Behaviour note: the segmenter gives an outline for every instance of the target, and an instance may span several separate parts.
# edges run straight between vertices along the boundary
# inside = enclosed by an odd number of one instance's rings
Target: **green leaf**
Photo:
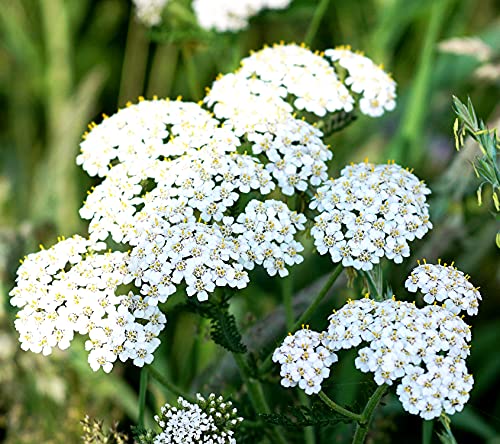
[[[201,302],[189,300],[186,306],[188,310],[210,320],[211,324],[210,334],[213,341],[227,350],[234,353],[245,353],[248,349],[241,341],[241,335],[238,330],[235,318],[228,310],[229,304],[227,300],[223,300],[220,302],[210,302],[212,301]]]

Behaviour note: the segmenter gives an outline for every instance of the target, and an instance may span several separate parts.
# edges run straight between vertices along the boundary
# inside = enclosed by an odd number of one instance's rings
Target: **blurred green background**
[[[472,142],[458,153],[454,150],[452,96],[471,97],[478,114],[493,127],[498,127],[500,76],[480,77],[477,70],[486,64],[497,66],[500,56],[500,4],[492,0],[330,0],[323,16],[317,15],[317,0],[295,0],[287,11],[267,11],[252,20],[248,29],[236,34],[220,35],[188,29],[175,15],[166,15],[164,28],[151,33],[136,21],[131,3],[124,0],[1,0],[0,5],[0,330],[0,443],[79,443],[80,421],[86,414],[104,419],[109,424],[118,419],[124,428],[137,418],[138,371],[118,364],[110,376],[90,371],[82,343],[48,358],[20,351],[13,325],[15,314],[7,301],[20,257],[37,250],[40,243],[51,245],[59,235],[86,234],[86,225],[79,219],[78,210],[92,182],[75,164],[79,143],[88,123],[143,95],[200,100],[217,73],[232,71],[249,51],[277,41],[302,42],[316,17],[317,28],[310,48],[321,50],[348,43],[390,70],[398,84],[398,108],[381,119],[359,118],[353,125],[328,139],[334,152],[333,176],[349,161],[396,159],[426,181],[433,191],[430,208],[435,229],[412,248],[412,257],[402,265],[386,267],[385,274],[396,293],[404,299],[403,281],[415,258],[452,260],[480,286],[484,298],[479,317],[473,319],[473,346],[469,364],[476,381],[467,409],[452,419],[458,443],[500,442],[500,330],[499,253],[494,240],[498,225],[488,198],[479,208],[475,192],[478,184],[469,161],[480,151]],[[172,318],[154,364],[184,388],[215,387],[226,370],[216,363],[222,355],[206,338],[206,326],[191,316],[179,313]],[[235,310],[244,327],[274,320],[263,316],[276,314],[274,336],[285,329],[276,293],[281,283],[261,276],[251,294],[247,291],[235,300]],[[390,399],[374,423],[371,442],[422,442],[422,420],[404,415],[397,401]],[[346,363],[336,366],[330,391],[340,403],[356,403],[364,394],[364,383],[347,358]],[[437,48],[440,41],[459,36],[477,36],[492,49],[490,62],[469,55],[444,53]],[[307,258],[292,281],[298,304],[311,293],[308,269],[327,273],[332,264],[315,256]],[[356,294],[356,288],[340,290],[328,300],[328,309],[341,305],[347,296]],[[171,397],[153,385],[149,403],[150,411]],[[337,431],[335,442],[347,442],[342,430]],[[311,323],[322,329],[325,315]],[[251,345],[255,335],[247,336]]]

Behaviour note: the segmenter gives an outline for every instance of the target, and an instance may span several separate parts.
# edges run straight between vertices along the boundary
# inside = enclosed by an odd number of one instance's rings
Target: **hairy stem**
[[[362,414],[361,415],[361,419],[358,423],[353,439],[352,444],[363,444],[365,441],[369,426],[376,408],[387,389],[387,385],[382,385],[377,388],[368,401]]]
[[[317,394],[321,399],[329,408],[346,417],[358,422],[359,424],[363,419],[362,415],[352,412],[337,404],[332,400],[322,391]]]
[[[192,403],[196,402],[195,398],[185,394],[182,390],[172,383],[167,380],[159,371],[152,366],[149,366],[148,369],[149,372],[154,379],[168,391],[177,396],[180,396]]]

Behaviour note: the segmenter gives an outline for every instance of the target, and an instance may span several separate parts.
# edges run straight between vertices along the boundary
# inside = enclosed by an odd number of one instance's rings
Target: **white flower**
[[[349,301],[346,305],[329,317],[330,324],[326,332],[322,333],[322,343],[328,350],[335,351],[355,347],[365,341],[369,344],[359,350],[355,363],[356,368],[366,373],[373,373],[375,382],[379,385],[386,384],[391,385],[398,380],[402,380],[397,387],[397,393],[405,409],[413,414],[418,414],[425,419],[431,419],[437,417],[444,411],[451,414],[462,409],[468,398],[473,382],[465,365],[465,359],[469,354],[470,328],[459,318],[440,306],[427,306],[419,310],[413,304],[398,301],[394,299],[377,302],[366,298],[361,300]]]
[[[303,246],[294,239],[294,235],[299,231],[304,229],[305,216],[289,210],[284,202],[273,200],[262,201],[252,200],[247,205],[244,212],[239,215],[234,226],[234,231],[241,234],[237,239],[241,247],[241,257],[240,262],[246,269],[253,269],[254,264],[262,265],[271,276],[278,274],[282,277],[289,275],[286,265],[299,264],[303,259],[298,253],[303,250]]]
[[[395,164],[375,165],[366,162],[349,166],[343,169],[339,178],[328,180],[325,185],[319,187],[315,196],[310,205],[310,209],[316,209],[320,214],[315,217],[315,224],[311,231],[316,248],[320,254],[330,253],[333,262],[341,262],[345,266],[352,266],[358,269],[369,270],[384,256],[398,264],[411,253],[407,242],[424,235],[432,225],[429,221],[428,205],[425,196],[431,192],[418,178],[408,171]]]
[[[237,409],[233,407],[231,401],[225,401],[221,396],[216,397],[213,393],[206,399],[198,393],[196,403],[191,403],[181,397],[178,398],[179,408],[166,404],[161,408],[161,414],[154,418],[163,431],[154,438],[154,444],[193,444],[197,443],[216,444],[237,444],[234,435],[234,430],[244,419],[237,416]]]
[[[292,44],[276,44],[271,47],[267,47],[243,59],[241,63],[242,67],[238,74],[244,75],[248,78],[255,76],[274,87],[282,87],[288,95],[294,98],[294,107],[299,110],[304,110],[322,117],[329,113],[342,110],[346,112],[352,111],[354,101],[346,87],[339,79],[333,67],[329,64],[328,60],[318,53],[314,53],[304,46]]]
[[[419,290],[424,294],[424,300],[428,305],[437,302],[442,303],[445,308],[456,314],[465,311],[470,315],[477,315],[479,302],[482,298],[478,290],[469,281],[469,276],[464,274],[452,265],[428,264],[424,261],[424,263],[415,268],[408,277],[405,283],[406,288],[411,292],[415,292]]]
[[[116,294],[117,288],[132,281],[133,277],[128,270],[129,254],[119,252],[95,253],[104,246],[77,236],[61,241],[49,249],[28,256],[18,270],[17,285],[10,293],[12,305],[21,308],[15,322],[22,349],[49,355],[53,348],[68,349],[76,333],[89,336],[84,348],[89,352],[88,361],[92,369],[96,370],[102,367],[105,372],[110,372],[117,358],[123,361],[131,358],[137,366],[152,361],[152,354],[159,344],[157,337],[165,325],[166,319],[156,306],[151,305],[141,297],[130,293],[126,296]]]
[[[134,4],[135,4],[137,17],[142,23],[149,27],[157,25],[161,22],[161,14],[168,1],[169,0],[133,0]]]
[[[306,328],[299,330],[293,335],[290,334],[283,342],[281,346],[274,351],[272,358],[273,361],[281,364],[281,369],[280,373],[282,377],[281,384],[286,387],[295,387],[297,385],[309,395],[317,393],[321,390],[321,384],[323,380],[329,376],[329,368],[331,364],[337,361],[337,356],[321,344],[324,335]]]
[[[250,19],[264,9],[285,9],[290,4],[291,0],[240,0],[236,1],[228,0],[194,0],[192,5],[199,24],[202,28],[219,32],[237,32],[247,27]]]
[[[360,53],[352,52],[349,47],[340,47],[335,49],[329,49],[324,52],[326,56],[346,70],[348,75],[345,80],[345,84],[348,85],[352,92],[361,96],[359,101],[360,111],[364,114],[374,117],[379,117],[386,111],[392,111],[396,105],[396,84],[392,78],[380,67],[375,65],[373,61]]]

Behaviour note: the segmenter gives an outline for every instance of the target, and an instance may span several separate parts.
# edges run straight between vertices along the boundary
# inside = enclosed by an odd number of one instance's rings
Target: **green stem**
[[[146,401],[146,397],[148,382],[148,371],[147,367],[142,367],[140,374],[139,401],[138,425],[141,429],[144,428],[145,408]]]
[[[457,442],[451,430],[450,426],[451,422],[448,416],[444,414],[442,414],[439,419],[445,430],[448,439],[451,444],[457,444]]]
[[[384,300],[383,295],[380,294],[378,290],[377,286],[370,271],[363,271],[362,273],[363,275],[366,279],[367,280],[370,291],[370,293],[376,301],[382,301]]]
[[[431,444],[432,440],[432,435],[434,422],[432,421],[424,420],[422,423],[422,444]]]
[[[377,388],[368,401],[362,414],[361,415],[361,419],[358,423],[353,439],[352,444],[363,444],[365,441],[369,426],[373,416],[375,410],[381,399],[385,393],[388,387],[387,385],[382,385]]]
[[[286,325],[288,329],[292,328],[294,322],[293,303],[293,279],[291,275],[288,276],[281,280],[282,288],[282,292],[283,302],[285,313]]]
[[[316,440],[315,439],[315,431],[314,426],[310,426],[308,427],[304,427],[304,440],[305,444],[315,444]],[[310,397],[306,395],[305,391],[299,390],[299,394],[298,394],[301,404],[305,405],[309,408],[311,403],[310,401]]]
[[[325,404],[331,409],[342,415],[355,421],[359,422],[363,421],[362,415],[352,412],[337,404],[332,400],[322,391],[317,394]]]
[[[182,390],[169,381],[156,369],[152,366],[148,366],[148,370],[153,378],[165,388],[174,395],[183,397],[183,398],[192,403],[196,402],[195,398],[185,394]]]
[[[198,79],[197,73],[197,69],[193,61],[193,52],[189,49],[187,45],[184,45],[182,49],[182,53],[189,91],[191,96],[191,100],[195,101],[200,99],[202,96],[200,85]]]
[[[312,42],[317,33],[320,24],[322,19],[326,12],[329,4],[329,0],[320,0],[310,24],[308,30],[304,39],[304,43],[309,46]]]
[[[430,12],[430,19],[428,27],[424,35],[424,40],[414,84],[411,90],[410,95],[401,127],[401,132],[394,140],[390,147],[389,155],[397,161],[403,163],[408,162],[414,165],[421,160],[423,153],[424,155],[422,139],[424,131],[424,123],[429,114],[428,109],[429,96],[432,86],[432,77],[434,66],[434,53],[439,35],[440,28],[445,16],[445,13],[449,0],[437,0],[433,2]]]
[[[257,414],[258,413],[264,413],[269,414],[271,411],[265,398],[262,386],[257,379],[250,376],[248,367],[243,354],[233,353],[233,356],[238,367],[242,378],[246,386],[252,404]],[[272,427],[270,437],[273,442],[281,444],[286,444],[286,442],[280,433],[278,427]]]
[[[296,331],[310,318],[322,301],[327,294],[334,283],[343,270],[341,263],[339,263],[334,269],[328,280],[310,305],[295,323],[290,331]],[[273,350],[264,360],[259,373],[264,374],[268,372],[272,366],[272,358]]]

